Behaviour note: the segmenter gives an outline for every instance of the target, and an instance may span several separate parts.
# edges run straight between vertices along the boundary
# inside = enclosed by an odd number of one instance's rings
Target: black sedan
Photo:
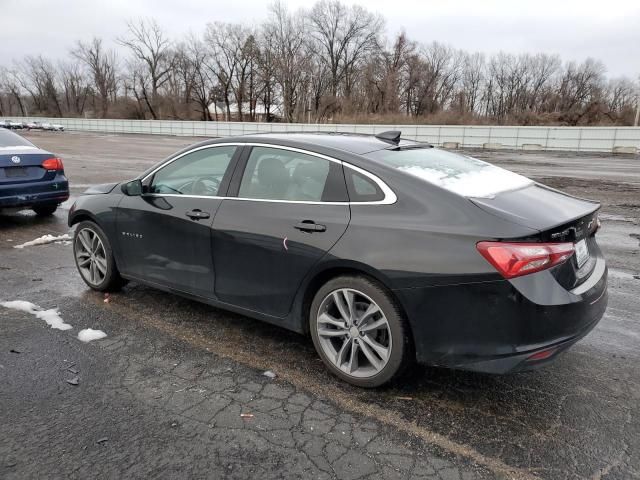
[[[12,132],[5,130],[0,130],[0,213],[6,210],[13,211],[29,208],[33,209],[37,215],[52,215],[59,205],[69,198],[69,190],[68,181],[65,174],[62,160],[51,153],[37,147],[22,137]]]
[[[607,267],[594,235],[599,227],[597,203],[573,197],[471,157],[400,139],[400,132],[386,132],[377,136],[330,134],[271,134],[211,140],[186,148],[126,183],[95,186],[78,199],[69,212],[69,226],[76,225],[74,244],[75,262],[84,281],[95,290],[115,289],[132,280],[310,335],[323,362],[338,377],[362,387],[375,387],[390,381],[412,362],[494,373],[526,370],[548,363],[590,331],[602,317],[607,303]]]

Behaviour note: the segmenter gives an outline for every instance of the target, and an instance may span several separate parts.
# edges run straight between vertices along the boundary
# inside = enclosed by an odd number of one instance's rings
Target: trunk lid
[[[492,198],[469,198],[472,202],[480,208],[494,215],[521,225],[538,230],[539,234],[525,240],[545,242],[574,242],[576,251],[570,259],[562,264],[552,268],[551,271],[558,282],[568,290],[573,289],[586,280],[595,267],[598,258],[603,257],[595,240],[595,233],[598,227],[597,213],[600,207],[599,203],[575,197],[540,184],[535,184],[522,189],[501,193]]]
[[[47,172],[41,165],[44,160],[54,156],[50,153],[34,147],[16,147],[6,148],[0,148],[0,185],[27,183],[45,179]]]
[[[600,203],[572,196],[540,184],[534,184],[528,187],[499,194],[492,198],[469,198],[475,205],[495,215],[513,222],[542,232],[592,214],[600,208]]]

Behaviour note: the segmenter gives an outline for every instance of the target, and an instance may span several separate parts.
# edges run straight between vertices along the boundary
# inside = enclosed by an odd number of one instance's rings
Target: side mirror
[[[139,196],[143,194],[143,189],[141,180],[138,179],[122,184],[121,189],[124,194],[128,196]]]

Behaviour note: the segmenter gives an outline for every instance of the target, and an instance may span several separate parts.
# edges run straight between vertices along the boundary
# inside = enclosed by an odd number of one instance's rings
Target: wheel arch
[[[83,221],[91,221],[102,227],[98,221],[94,214],[93,214],[87,210],[78,210],[72,213],[69,217],[68,222],[68,226],[71,227]]]
[[[89,221],[97,225],[101,229],[110,245],[118,271],[122,271],[122,267],[123,267],[120,256],[121,253],[115,239],[113,237],[113,230],[108,228],[109,222],[105,219],[102,221],[98,220],[98,216],[88,210],[83,209],[77,210],[70,214],[68,220],[68,226],[72,227],[84,221]]]
[[[309,321],[310,307],[316,294],[321,287],[328,282],[333,279],[340,276],[359,276],[364,277],[377,283],[386,291],[397,306],[404,318],[407,319],[406,311],[398,296],[394,292],[390,286],[390,281],[383,273],[364,264],[357,262],[341,262],[339,263],[329,263],[314,271],[301,288],[298,295],[297,307],[294,311],[294,314],[299,320],[296,330],[297,330],[309,336]]]

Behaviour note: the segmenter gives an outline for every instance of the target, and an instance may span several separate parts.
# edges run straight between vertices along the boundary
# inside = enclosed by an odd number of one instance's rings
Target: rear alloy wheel
[[[33,211],[39,216],[48,216],[53,214],[56,210],[58,206],[59,205],[55,203],[53,204],[47,204],[37,205],[32,207]]]
[[[81,276],[87,285],[94,290],[103,291],[117,290],[126,283],[120,276],[115,263],[110,245],[106,236],[99,226],[89,221],[84,221],[79,224],[75,231],[73,245],[75,262]]]
[[[315,347],[323,361],[334,374],[350,383],[363,387],[376,387],[388,382],[400,373],[410,357],[410,342],[404,320],[390,295],[374,282],[362,277],[339,277],[326,284],[316,295],[311,308],[311,332]]]

